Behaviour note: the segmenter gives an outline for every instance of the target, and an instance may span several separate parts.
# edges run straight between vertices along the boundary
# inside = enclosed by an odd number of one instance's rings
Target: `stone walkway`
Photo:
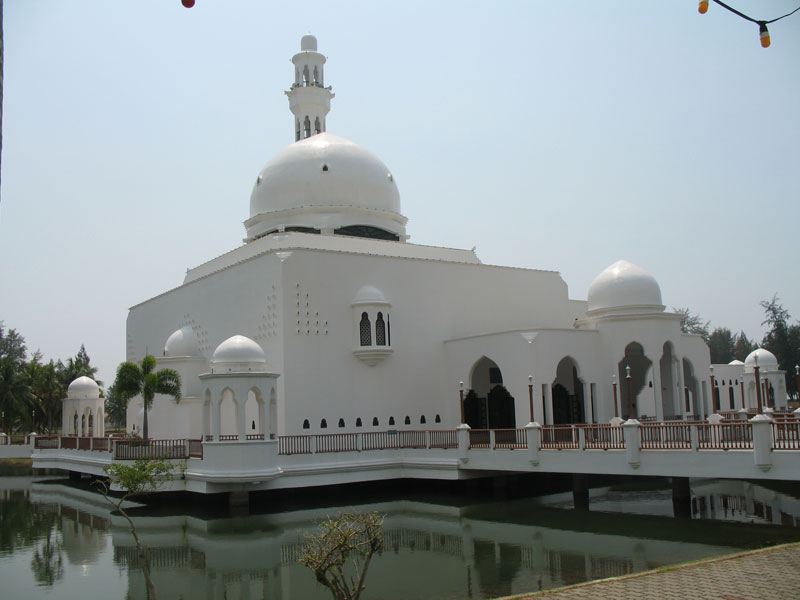
[[[530,594],[510,597],[506,600],[540,599],[555,600],[702,600],[783,600],[800,598],[800,542],[758,550],[620,577],[602,580]]]

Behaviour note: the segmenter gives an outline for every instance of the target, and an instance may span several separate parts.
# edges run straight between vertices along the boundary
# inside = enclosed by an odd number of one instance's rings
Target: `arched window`
[[[251,423],[251,430],[255,431],[254,430],[256,429],[255,420],[252,420]]]
[[[299,141],[301,138],[301,127],[299,119],[296,119],[296,141]]]
[[[340,418],[338,422],[338,427],[340,428],[344,428],[345,426],[345,422],[343,418]]]
[[[361,418],[357,418],[356,421],[356,427],[362,427],[362,422]]]
[[[424,415],[420,416],[420,424],[426,424],[426,419]]]
[[[386,317],[387,325],[387,335],[388,345],[391,346],[391,331],[389,315],[387,313],[387,319]]]
[[[308,116],[305,116],[304,121],[304,138],[306,138],[310,137],[311,133],[311,125],[310,120]]]
[[[435,423],[441,423],[441,418],[439,414],[438,413],[435,417]]]
[[[729,408],[730,410],[734,410],[734,392],[733,387],[729,387]]]
[[[377,417],[374,417],[372,421],[372,425],[374,426],[378,426],[379,425],[379,421]]]
[[[376,345],[381,346],[386,346],[386,329],[384,320],[382,312],[378,312],[376,320]]]
[[[310,427],[310,423],[308,419],[305,419],[303,422],[302,428],[305,429],[309,429]]]
[[[325,418],[323,418],[320,423],[320,428],[324,429],[327,428],[327,422]]]
[[[371,326],[369,318],[367,312],[363,312],[360,323],[360,342],[361,346],[372,346],[371,330]]]
[[[316,118],[315,119],[315,133],[317,134],[321,133],[321,126],[319,117],[318,117]]]
[[[393,416],[390,416],[388,424],[390,425],[388,426],[393,426],[395,425],[395,421]]]
[[[314,83],[321,83],[320,79],[319,78],[319,73],[318,68],[319,67],[315,66],[313,72],[313,79]]]
[[[406,416],[405,419],[404,424],[409,425],[411,424],[410,416]]]
[[[78,414],[76,413],[74,414],[73,425],[73,432],[76,436],[79,432],[78,431]]]
[[[306,65],[303,70],[303,81],[304,83],[308,83],[310,79],[308,66]]]

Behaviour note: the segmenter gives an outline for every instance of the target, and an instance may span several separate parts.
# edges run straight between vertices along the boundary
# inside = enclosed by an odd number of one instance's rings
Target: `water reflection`
[[[622,575],[666,564],[734,551],[739,547],[800,538],[800,529],[760,525],[767,522],[797,525],[800,509],[797,498],[741,482],[709,482],[692,486],[693,513],[704,518],[734,518],[744,522],[734,525],[715,522],[684,521],[630,513],[651,510],[661,501],[670,510],[670,495],[657,490],[640,493],[607,491],[607,496],[593,498],[590,508],[624,506],[626,515],[566,511],[541,506],[529,499],[461,506],[406,500],[361,505],[357,509],[385,513],[385,549],[370,568],[366,599],[422,598],[487,598],[572,584],[591,579]],[[306,533],[314,529],[316,522],[335,510],[309,509],[239,517],[213,518],[195,514],[163,515],[140,510],[135,518],[142,540],[149,546],[154,581],[160,597],[219,599],[327,599],[327,592],[316,584],[309,571],[296,562]],[[48,597],[54,587],[63,598],[84,597],[69,592],[70,572],[86,573],[89,566],[114,564],[126,587],[107,597],[145,599],[146,593],[136,551],[124,518],[111,514],[99,495],[60,485],[27,482],[22,489],[0,489],[0,580],[22,577],[15,569],[13,557],[22,557],[30,568],[31,587],[44,586],[39,596],[33,591],[25,597]],[[95,591],[109,589],[97,579]]]

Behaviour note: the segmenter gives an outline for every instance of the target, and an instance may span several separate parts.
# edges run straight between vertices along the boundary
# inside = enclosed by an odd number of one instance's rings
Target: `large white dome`
[[[278,153],[259,173],[250,198],[250,217],[245,223],[249,240],[276,230],[280,227],[290,228],[333,229],[360,225],[382,229],[399,238],[404,240],[406,219],[400,213],[400,195],[393,176],[385,164],[373,154],[354,142],[323,132],[292,144]]]
[[[99,398],[100,392],[98,384],[92,379],[86,376],[81,376],[72,381],[68,387],[67,392],[67,398],[79,400],[83,399],[95,399]]]
[[[192,328],[187,325],[176,331],[171,334],[165,343],[164,352],[164,357],[183,357],[196,356],[200,355],[197,339]]]
[[[588,289],[588,305],[587,314],[598,314],[602,312],[615,312],[620,310],[640,312],[662,312],[664,308],[662,301],[660,288],[654,277],[640,267],[626,260],[619,260],[602,271],[594,280]]]
[[[757,348],[747,356],[744,363],[746,372],[753,372],[757,359],[757,363],[761,370],[778,370],[779,367],[777,359],[773,353],[763,348]]]
[[[250,338],[240,335],[235,335],[222,342],[214,351],[211,361],[212,372],[235,372],[262,371],[266,369],[266,356],[261,346]]]

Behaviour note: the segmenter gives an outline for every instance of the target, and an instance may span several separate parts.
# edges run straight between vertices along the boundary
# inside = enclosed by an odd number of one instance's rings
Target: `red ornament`
[[[181,0],[182,5],[186,8],[190,8],[194,6],[195,4],[195,0]]]

